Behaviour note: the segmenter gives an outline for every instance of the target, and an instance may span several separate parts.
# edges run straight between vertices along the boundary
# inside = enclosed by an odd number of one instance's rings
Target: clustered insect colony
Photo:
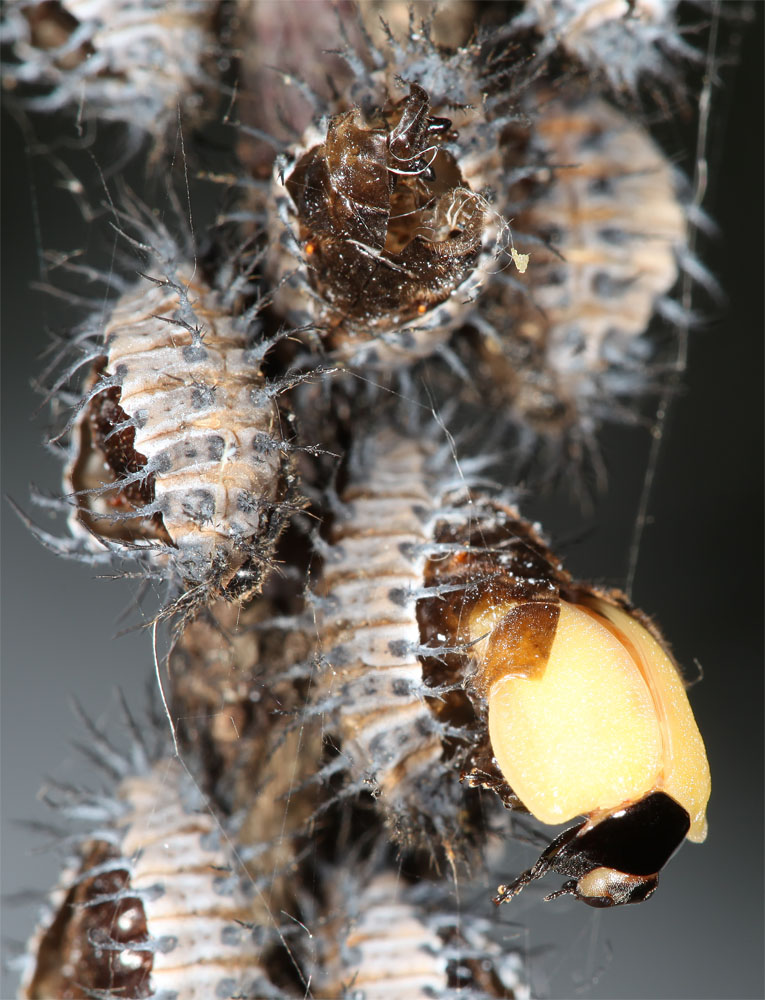
[[[681,184],[645,128],[623,108],[682,78],[683,60],[694,55],[674,21],[676,4],[528,3],[516,19],[490,18],[486,29],[445,42],[430,16],[380,28],[372,9],[315,4],[316,40],[303,39],[253,102],[248,82],[264,79],[259,53],[295,31],[301,5],[198,5],[114,4],[114,19],[99,2],[16,0],[2,22],[16,80],[47,89],[31,103],[44,110],[81,101],[86,115],[123,120],[154,139],[153,165],[161,162],[176,105],[197,122],[208,115],[216,54],[230,44],[240,49],[239,206],[201,257],[180,222],[172,234],[132,201],[116,220],[125,242],[141,257],[138,280],[111,279],[112,307],[84,324],[49,371],[54,393],[70,392],[80,374],[80,396],[57,435],[68,447],[65,477],[70,536],[39,535],[65,555],[105,564],[126,553],[169,594],[160,615],[174,622],[166,695],[183,766],[166,747],[122,758],[95,729],[94,745],[117,780],[113,798],[95,803],[106,827],[85,832],[28,952],[23,996],[240,997],[527,996],[522,962],[477,919],[467,931],[449,912],[444,871],[471,872],[508,806],[550,824],[585,817],[551,843],[533,867],[497,891],[501,903],[550,871],[569,877],[560,890],[596,907],[643,901],[682,839],[704,840],[710,771],[680,675],[657,628],[622,595],[573,580],[508,494],[486,484],[484,459],[454,463],[451,445],[417,394],[424,359],[440,402],[482,395],[496,423],[548,472],[597,461],[596,432],[603,419],[626,417],[650,378],[652,314],[684,319],[669,291],[692,260]],[[336,39],[326,72],[299,81],[295,66],[327,37]],[[157,822],[156,842],[174,845],[147,882],[150,846],[139,826]],[[273,111],[297,91],[312,109],[300,126]],[[160,61],[168,87],[148,97],[141,69]],[[616,72],[606,52],[615,44],[625,55]],[[310,943],[295,931],[305,920],[315,931]],[[398,18],[407,5],[391,3],[382,12]],[[169,773],[175,797],[162,799]]]

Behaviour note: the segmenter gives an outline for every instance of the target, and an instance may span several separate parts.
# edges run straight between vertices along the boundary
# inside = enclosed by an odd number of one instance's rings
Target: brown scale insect
[[[72,555],[91,558],[117,551],[148,556],[152,571],[185,588],[184,604],[196,605],[218,595],[237,600],[257,591],[271,562],[275,546],[294,503],[294,476],[278,398],[286,383],[267,384],[259,369],[268,345],[253,343],[246,318],[233,316],[222,293],[212,290],[191,264],[168,268],[167,278],[145,277],[119,298],[102,324],[96,318],[75,341],[82,358],[74,369],[93,359],[95,365],[70,435],[70,459],[65,472],[65,487],[77,503],[69,522],[74,540],[65,546]]]
[[[354,360],[360,345],[380,338],[395,359],[397,349],[403,359],[432,351],[433,329],[453,326],[450,299],[469,299],[489,232],[484,199],[470,187],[445,142],[456,140],[449,118],[431,116],[429,95],[420,85],[411,83],[408,97],[386,104],[365,117],[358,106],[330,118],[325,136],[315,136],[315,145],[277,164],[278,179],[275,183],[275,213],[285,228],[283,239],[302,267],[287,283],[278,298],[297,320],[296,298],[311,319],[329,350],[341,359]],[[278,257],[277,270],[288,274],[289,261]]]

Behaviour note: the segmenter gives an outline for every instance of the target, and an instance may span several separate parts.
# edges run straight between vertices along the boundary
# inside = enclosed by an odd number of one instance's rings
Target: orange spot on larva
[[[427,309],[427,306],[422,303],[417,306],[417,312],[421,315],[425,313]]]
[[[316,247],[313,243],[309,242],[305,246],[304,250],[306,255],[308,256],[312,255],[315,251]]]

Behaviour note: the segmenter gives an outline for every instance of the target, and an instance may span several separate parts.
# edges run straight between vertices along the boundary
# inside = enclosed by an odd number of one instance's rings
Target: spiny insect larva
[[[99,120],[122,122],[139,134],[149,133],[162,148],[181,108],[184,114],[198,121],[202,115],[206,92],[211,91],[216,75],[216,4],[207,0],[143,0],[139,5],[126,0],[13,0],[5,5],[0,30],[2,41],[11,45],[15,62],[3,64],[4,87],[43,86],[45,94],[21,98],[28,109],[46,112],[67,109],[86,121]]]
[[[668,298],[684,262],[692,267],[687,250],[687,211],[679,194],[679,180],[670,163],[643,128],[599,98],[558,98],[542,90],[531,96],[536,112],[532,129],[517,128],[506,149],[508,160],[541,165],[509,190],[515,234],[522,244],[527,234],[537,242],[529,272],[495,284],[482,307],[489,333],[480,338],[480,384],[521,428],[522,447],[530,453],[541,441],[550,449],[567,449],[578,459],[584,450],[595,451],[594,434],[603,419],[634,419],[634,411],[625,401],[646,391],[651,383],[650,359],[655,349],[648,331],[655,312],[674,322],[685,320],[680,305]]]
[[[582,89],[599,76],[575,17],[536,51],[531,25],[545,9],[531,0],[523,17],[455,50],[441,47],[411,10],[404,40],[383,26],[384,39],[340,52],[354,81],[329,80],[330,95],[305,129],[285,119],[290,138],[273,180],[258,304],[245,317],[189,252],[172,261],[156,256],[103,323],[98,319],[75,340],[83,358],[58,381],[62,402],[71,376],[90,366],[85,396],[66,430],[71,444],[66,475],[73,541],[58,548],[89,560],[136,554],[148,572],[169,582],[184,616],[168,658],[173,734],[194,777],[165,756],[174,790],[190,809],[163,834],[182,856],[231,869],[230,852],[206,837],[222,830],[192,788],[198,782],[232,826],[249,888],[234,879],[237,939],[208,907],[189,938],[198,894],[184,894],[175,853],[165,875],[178,892],[176,941],[120,941],[115,932],[165,919],[143,905],[144,855],[126,858],[119,819],[90,834],[37,947],[50,975],[70,944],[95,959],[95,977],[162,966],[161,954],[181,955],[184,981],[157,996],[337,996],[525,996],[479,921],[450,915],[442,869],[428,885],[426,846],[461,879],[459,861],[486,838],[500,805],[526,809],[545,824],[585,818],[553,841],[534,866],[498,890],[501,903],[551,871],[568,879],[550,898],[568,894],[595,907],[644,901],[656,889],[659,872],[683,839],[704,840],[709,779],[705,752],[674,661],[656,628],[620,594],[575,582],[507,497],[479,491],[479,458],[452,480],[430,435],[393,432],[382,409],[362,406],[363,393],[320,386],[321,408],[290,401],[308,434],[356,444],[339,473],[339,501],[320,472],[310,484],[326,515],[313,599],[324,663],[315,688],[315,663],[291,634],[265,656],[249,627],[278,632],[294,611],[295,634],[310,616],[272,604],[275,562],[299,591],[315,567],[285,528],[298,505],[291,413],[281,394],[296,384],[279,351],[262,364],[280,317],[300,321],[304,371],[328,352],[363,377],[378,367],[412,383],[408,365],[439,352],[462,380],[449,399],[462,404],[482,366],[490,392],[477,392],[503,432],[520,424],[558,441],[592,438],[600,421],[646,386],[647,324],[654,310],[685,322],[688,310],[666,300],[686,239],[686,217],[667,162],[643,129]],[[145,825],[144,799],[156,802],[160,823],[176,807],[175,796],[163,796],[150,776],[119,773],[113,784]],[[607,77],[614,90],[664,78],[648,57]],[[493,274],[511,205],[519,244],[509,252],[522,277]],[[294,925],[295,952],[248,895],[255,887]],[[186,840],[198,815],[210,820],[200,854]],[[553,8],[606,11],[606,0],[561,0]],[[101,1000],[124,993],[121,980],[85,988]],[[403,846],[398,869],[367,864],[369,851],[390,857]],[[656,22],[674,30],[675,4],[658,2]],[[651,25],[651,5],[637,0],[625,12]],[[147,128],[155,141],[172,119],[160,112]],[[241,970],[254,954],[244,978],[217,976],[226,961]],[[454,354],[444,343],[459,327],[467,349]],[[101,862],[121,866],[115,883],[102,884]],[[55,23],[64,2],[38,5]],[[292,114],[269,100],[274,119]],[[110,937],[91,925],[104,914]],[[659,51],[645,31],[637,44]],[[579,113],[596,127],[582,133]],[[268,101],[250,87],[250,103]]]
[[[429,836],[453,854],[459,843],[448,817],[466,810],[455,788],[461,770],[471,785],[494,789],[510,807],[521,805],[545,823],[559,823],[583,814],[588,818],[553,842],[535,867],[499,893],[504,900],[550,869],[573,877],[562,890],[597,907],[642,901],[657,887],[659,870],[685,837],[701,842],[706,834],[705,810],[710,784],[705,752],[677,669],[656,629],[618,594],[575,583],[515,509],[499,501],[448,488],[433,470],[433,447],[387,429],[362,444],[363,461],[351,464],[328,548],[317,617],[327,665],[321,691],[329,728],[336,726],[353,780],[372,782],[398,837],[408,843]],[[468,832],[463,818],[459,836]]]
[[[259,370],[269,344],[255,341],[251,315],[232,315],[227,294],[211,289],[194,264],[169,251],[152,255],[148,273],[122,294],[104,318],[96,314],[73,338],[78,360],[57,379],[56,388],[65,386],[77,370],[93,365],[70,432],[70,456],[65,472],[65,490],[76,502],[70,521],[72,540],[55,543],[64,553],[80,558],[105,561],[116,553],[143,557],[153,573],[183,588],[182,604],[191,607],[221,595],[236,601],[258,590],[270,565],[275,546],[294,504],[294,473],[278,396],[290,381],[268,383]]]
[[[591,75],[604,79],[614,92],[637,94],[639,86],[647,80],[667,85],[678,82],[676,65],[683,61],[699,61],[699,52],[685,40],[677,18],[678,0],[527,0],[524,11],[514,23],[515,31],[532,26],[539,35],[543,53],[560,47],[576,59]]]
[[[688,312],[668,296],[681,272],[711,286],[711,281],[687,249],[689,210],[683,200],[681,180],[644,127],[591,93],[590,85],[573,78],[566,92],[555,75],[554,47],[536,55],[527,68],[521,58],[524,18],[507,35],[490,33],[450,53],[433,45],[427,20],[417,29],[413,16],[403,41],[389,31],[385,45],[354,49],[348,41],[344,54],[352,71],[347,89],[356,107],[345,98],[316,102],[329,117],[327,125],[309,126],[301,142],[279,158],[273,184],[270,232],[280,234],[270,253],[272,277],[285,280],[275,299],[294,322],[315,322],[324,345],[352,366],[390,369],[438,352],[455,361],[445,341],[460,327],[452,343],[468,376],[464,392],[486,398],[504,415],[518,441],[521,464],[545,465],[555,472],[591,461],[601,483],[605,477],[594,436],[604,420],[635,420],[633,399],[658,385],[661,365],[651,321],[655,314],[675,325],[689,322]],[[410,87],[410,96],[396,103],[402,122],[419,113],[422,141],[456,193],[470,191],[482,231],[480,257],[475,256],[479,234],[460,224],[438,248],[438,269],[448,266],[457,284],[438,283],[436,301],[410,281],[416,271],[395,272],[389,237],[405,229],[415,234],[422,213],[405,213],[395,226],[395,193],[416,182],[430,211],[438,211],[439,178],[389,176],[392,168],[383,133],[396,134],[378,94],[390,91],[397,71]],[[452,235],[472,243],[469,280],[448,248]],[[446,112],[455,125],[451,134],[429,137],[427,122]],[[353,225],[376,234],[377,251],[359,235]],[[502,268],[500,255],[506,242],[515,268]],[[425,263],[416,234],[407,246]],[[447,156],[454,169],[443,173]]]
[[[177,760],[167,756],[150,762],[140,744],[135,742],[129,755],[121,756],[98,734],[95,740],[114,787],[110,793],[96,794],[60,789],[58,806],[71,820],[89,823],[89,827],[73,839],[73,856],[28,947],[21,996],[34,1000],[54,997],[150,997],[159,1000],[182,997],[186,1000],[244,997],[280,997],[260,960],[265,948],[246,923],[252,918],[252,897],[247,880],[236,874],[238,863],[192,781]]]
[[[461,792],[442,757],[447,727],[428,706],[418,650],[420,645],[416,611],[417,596],[421,591],[437,502],[426,468],[426,454],[409,441],[384,431],[368,439],[352,455],[348,479],[324,555],[325,564],[316,604],[320,640],[327,666],[319,693],[319,708],[326,702],[329,726],[338,725],[343,754],[355,780],[370,782],[399,839],[406,842],[435,834],[436,841],[448,841]],[[433,803],[433,795],[445,801]]]
[[[373,872],[362,877],[352,870],[332,872],[328,881],[331,885],[328,911],[334,918],[317,943],[323,954],[312,982],[316,998],[380,1000],[431,998],[438,1000],[461,996],[479,1000],[502,997],[506,1000],[528,1000],[530,993],[524,978],[523,962],[518,952],[496,943],[489,936],[490,923],[472,915],[449,913],[448,903],[438,898],[437,888],[413,887],[391,872]]]

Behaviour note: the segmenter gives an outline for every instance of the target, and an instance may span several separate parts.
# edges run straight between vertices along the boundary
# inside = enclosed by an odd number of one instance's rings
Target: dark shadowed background
[[[705,677],[690,694],[709,752],[713,781],[707,843],[685,847],[666,870],[658,894],[646,905],[601,913],[568,901],[542,906],[530,891],[501,915],[526,927],[540,994],[554,997],[645,998],[762,998],[763,968],[762,399],[763,286],[762,227],[762,16],[747,33],[741,68],[726,73],[727,89],[716,97],[709,148],[712,179],[707,208],[722,232],[703,254],[727,292],[729,304],[692,336],[686,388],[672,408],[636,576],[634,600],[661,623],[689,677],[700,663]],[[118,684],[140,712],[151,662],[149,633],[138,631],[114,640],[135,592],[135,582],[94,579],[93,569],[59,559],[41,547],[5,504],[2,513],[2,854],[5,942],[23,941],[33,925],[35,906],[20,904],[14,894],[52,887],[60,869],[55,852],[36,852],[49,838],[32,835],[17,822],[53,818],[37,796],[46,776],[81,780],[82,768],[70,741],[85,737],[67,702],[74,693],[93,717],[117,719],[113,691]],[[104,246],[105,219],[87,224],[50,157],[37,156],[10,115],[3,116],[2,189],[3,492],[29,510],[29,482],[56,493],[60,468],[41,446],[46,415],[30,420],[40,401],[29,386],[50,331],[65,330],[81,315],[29,286],[40,274],[39,253]],[[580,539],[566,546],[567,566],[576,574],[618,586],[624,583],[631,535],[646,464],[648,435],[639,431],[611,431],[604,437],[611,491],[587,517],[570,504],[527,503],[526,515],[543,519],[552,538]],[[92,151],[76,149],[70,121],[36,122],[37,131],[85,183],[98,183],[94,163],[115,162],[115,133],[101,130]],[[6,974],[0,997],[12,996],[16,974]],[[126,623],[140,621],[140,613],[128,610]],[[533,859],[529,852],[516,855],[521,865]]]

